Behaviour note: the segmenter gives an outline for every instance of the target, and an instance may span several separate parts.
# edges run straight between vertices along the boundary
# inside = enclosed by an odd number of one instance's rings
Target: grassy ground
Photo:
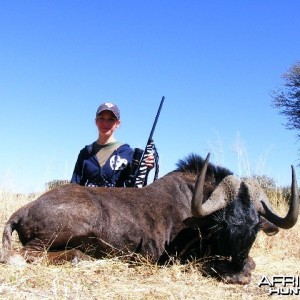
[[[257,287],[263,276],[282,275],[300,276],[300,226],[299,221],[293,229],[285,231],[281,230],[276,236],[268,237],[260,233],[250,253],[256,263],[256,268],[252,274],[252,282],[248,285],[243,286],[226,284],[209,277],[204,277],[196,263],[192,263],[188,265],[175,265],[168,267],[161,267],[144,262],[136,265],[129,264],[121,258],[108,259],[89,262],[81,262],[77,265],[67,264],[59,266],[49,266],[42,264],[19,266],[19,267],[0,264],[0,299],[143,299],[268,299],[269,287]],[[1,233],[5,222],[14,211],[22,205],[31,201],[32,197],[15,195],[9,192],[1,191],[0,196],[0,231]],[[283,296],[282,299],[300,298],[299,296]],[[276,295],[276,299],[282,298]]]

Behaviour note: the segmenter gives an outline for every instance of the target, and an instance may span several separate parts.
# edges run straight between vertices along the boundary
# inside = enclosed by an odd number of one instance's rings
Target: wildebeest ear
[[[208,225],[209,223],[209,222],[208,218],[202,218],[190,217],[183,220],[183,221],[185,225],[191,228],[200,228]]]
[[[269,236],[271,236],[277,234],[279,232],[279,228],[275,225],[267,220],[262,216],[260,216],[260,227],[263,232]]]

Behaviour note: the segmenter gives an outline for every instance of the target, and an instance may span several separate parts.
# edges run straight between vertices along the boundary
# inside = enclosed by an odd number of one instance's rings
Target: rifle
[[[135,148],[132,164],[133,164],[133,179],[131,185],[134,187],[141,187],[146,185],[147,183],[148,176],[149,172],[146,165],[145,164],[145,156],[150,154],[153,150],[155,153],[155,158],[156,170],[154,180],[156,180],[158,175],[158,154],[155,145],[154,146],[153,136],[155,129],[165,98],[163,95],[154,121],[151,131],[144,151],[138,148]]]

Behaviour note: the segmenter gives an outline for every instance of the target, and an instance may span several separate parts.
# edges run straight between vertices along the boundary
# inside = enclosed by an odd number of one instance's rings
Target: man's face
[[[119,126],[120,122],[111,111],[102,111],[96,118],[96,124],[99,131],[101,135],[111,136],[117,127]]]

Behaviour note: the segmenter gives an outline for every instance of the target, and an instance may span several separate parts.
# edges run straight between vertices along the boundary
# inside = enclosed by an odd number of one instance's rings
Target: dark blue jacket
[[[93,144],[86,146],[80,151],[74,170],[71,181],[71,183],[76,183],[81,185],[90,186],[103,186],[110,187],[114,186],[119,187],[124,187],[126,180],[129,180],[130,176],[130,167],[132,162],[133,150],[128,144],[124,144],[115,150],[103,166],[101,167],[96,156],[96,146],[94,142]]]

